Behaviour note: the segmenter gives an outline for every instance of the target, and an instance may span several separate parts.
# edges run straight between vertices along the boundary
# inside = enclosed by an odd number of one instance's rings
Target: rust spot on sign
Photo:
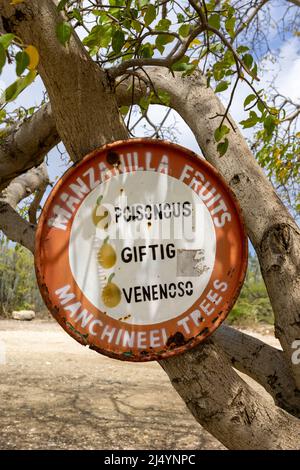
[[[180,332],[176,332],[175,334],[169,337],[166,344],[170,349],[176,347],[184,345],[186,343],[184,335]]]
[[[119,154],[113,151],[109,151],[107,154],[107,161],[110,165],[115,166],[121,165],[120,164],[120,159]]]

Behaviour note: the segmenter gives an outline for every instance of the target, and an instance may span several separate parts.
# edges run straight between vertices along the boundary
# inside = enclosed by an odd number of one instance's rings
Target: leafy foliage
[[[28,309],[33,309],[37,311],[44,309],[44,305],[36,284],[36,280],[33,263],[33,256],[25,248],[17,246],[11,246],[3,236],[0,240],[0,315],[9,316],[13,310]]]
[[[238,300],[229,315],[227,322],[234,325],[241,326],[252,326],[259,323],[265,323],[273,325],[274,321],[273,313],[265,286],[260,271],[258,260],[256,256],[250,256],[249,258],[248,269],[244,285]]]
[[[66,45],[66,44],[69,40],[71,36],[72,30],[72,28],[70,24],[66,22],[62,22],[58,23],[56,31],[57,37],[60,43],[64,46]]]
[[[17,98],[19,94],[33,82],[37,74],[37,68],[39,61],[39,53],[35,46],[31,45],[28,46],[21,43],[19,38],[16,38],[14,34],[9,33],[0,35],[0,73],[1,73],[6,63],[11,61],[14,57],[17,79],[15,82],[8,86],[1,98],[1,102],[3,103],[2,110],[8,102],[13,101]],[[21,3],[21,2],[15,0],[14,4]]]

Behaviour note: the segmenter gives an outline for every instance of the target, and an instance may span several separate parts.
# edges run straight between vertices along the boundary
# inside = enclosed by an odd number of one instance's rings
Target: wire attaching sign
[[[182,352],[196,345],[214,331],[226,317],[237,297],[245,275],[247,260],[247,242],[239,208],[231,191],[217,172],[204,160],[180,146],[157,140],[135,139],[112,144],[95,151],[66,172],[50,194],[39,221],[36,238],[36,271],[41,292],[50,311],[63,328],[79,342],[106,355],[119,359],[137,361],[157,360]]]

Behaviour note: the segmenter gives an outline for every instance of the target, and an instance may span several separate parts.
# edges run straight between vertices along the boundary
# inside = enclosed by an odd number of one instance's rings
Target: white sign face
[[[217,328],[226,317],[237,296],[242,284],[247,264],[247,241],[238,207],[230,190],[211,166],[191,152],[176,145],[148,139],[117,142],[97,150],[66,172],[50,194],[39,221],[36,238],[35,260],[37,276],[41,292],[50,311],[63,328],[80,343],[108,356],[124,360],[139,361],[157,360],[183,352],[202,341]]]
[[[215,263],[216,241],[215,231],[211,216],[204,203],[196,193],[181,181],[163,173],[158,174],[153,171],[137,171],[113,176],[90,193],[84,200],[77,212],[72,225],[69,249],[70,267],[75,280],[80,288],[92,304],[116,320],[126,319],[127,323],[146,325],[164,322],[179,315],[190,308],[201,295],[208,283]],[[103,292],[111,275],[114,288],[118,294],[115,302],[107,301]],[[94,215],[98,209],[98,220]],[[189,261],[185,267],[185,258]]]

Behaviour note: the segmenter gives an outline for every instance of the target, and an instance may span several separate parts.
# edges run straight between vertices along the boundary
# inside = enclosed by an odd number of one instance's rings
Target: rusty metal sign
[[[217,328],[226,317],[238,296],[245,275],[247,260],[247,241],[238,205],[231,191],[213,167],[196,155],[180,146],[157,140],[137,139],[111,144],[93,152],[66,172],[52,191],[42,212],[37,229],[35,257],[37,278],[42,295],[50,311],[63,328],[80,343],[108,356],[124,360],[137,361],[156,360],[183,352],[201,342]]]

